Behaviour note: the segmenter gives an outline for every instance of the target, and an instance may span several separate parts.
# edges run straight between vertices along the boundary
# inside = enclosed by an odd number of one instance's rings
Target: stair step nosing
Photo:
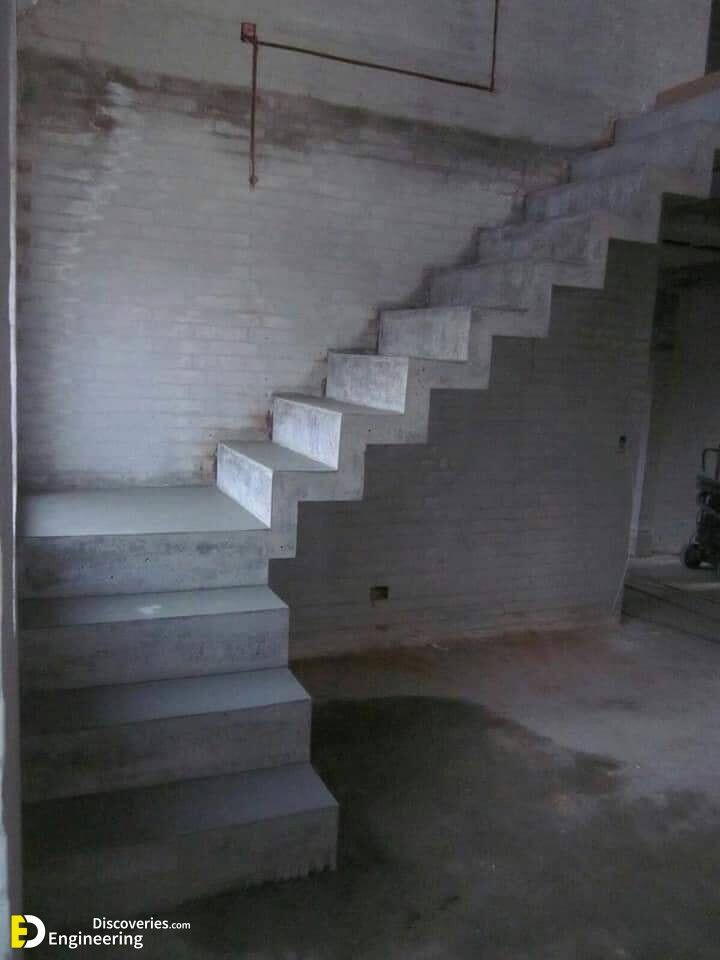
[[[42,864],[43,860],[114,848],[137,843],[163,842],[177,838],[319,811],[338,812],[338,803],[310,764],[305,762],[222,775],[81,796],[37,801],[24,805],[28,816],[45,822],[54,816],[70,821],[70,844],[62,829],[49,835],[49,849],[40,847],[31,860],[33,866]],[[164,812],[143,827],[138,827],[137,808],[144,806],[148,810]],[[206,814],[219,797],[220,817],[204,816],[198,822],[192,812],[200,801]],[[234,793],[240,796],[240,802],[226,802]],[[270,792],[273,802],[269,804],[262,794]],[[119,817],[107,816],[114,808],[118,809]],[[176,815],[168,817],[166,812],[170,805]],[[96,834],[94,819],[102,829],[100,835]]]
[[[298,703],[310,703],[310,696],[286,668],[269,668],[262,670],[237,672],[199,677],[190,677],[97,687],[43,691],[34,691],[24,700],[23,713],[24,734],[29,737],[41,737],[56,734],[74,734],[84,731],[176,720],[188,717],[210,716],[214,714],[250,712],[275,706],[280,707]],[[242,688],[256,687],[261,674],[267,675],[261,679],[277,679],[282,689],[271,695],[266,691],[264,695],[251,697],[246,700],[241,696],[233,702],[232,695],[226,692],[223,701],[195,706],[192,702],[192,693],[199,685],[208,686],[216,685],[221,678],[233,677],[236,685]],[[87,717],[74,712],[84,697],[88,710],[92,709],[91,698],[101,703],[103,695],[119,701],[105,716]],[[143,703],[138,694],[151,694],[155,689],[168,696],[174,687],[179,702],[171,708],[157,709],[157,700]]]
[[[287,611],[287,605],[269,588],[248,587],[244,588],[217,588],[217,593],[234,592],[244,589],[259,592],[264,589],[269,594],[267,602],[245,607],[228,605],[216,610],[194,610],[189,607],[183,612],[176,610],[158,614],[133,615],[131,609],[119,616],[102,617],[100,613],[84,616],[68,616],[52,619],[51,613],[42,621],[31,622],[44,609],[56,609],[61,613],[63,608],[82,607],[82,601],[95,602],[104,601],[111,607],[130,607],[136,599],[139,603],[144,599],[148,606],[156,605],[159,598],[173,596],[174,592],[146,594],[110,595],[82,597],[25,599],[21,604],[21,622],[20,633],[34,632],[40,630],[65,629],[106,626],[117,624],[135,624],[230,616],[239,616]],[[215,593],[211,590],[176,591],[182,595]],[[25,607],[35,611],[29,618],[28,623],[22,612]]]
[[[373,407],[342,401],[337,401],[327,397],[311,397],[305,398],[278,394],[274,397],[283,402],[321,411],[339,418],[346,416],[398,416],[398,411],[377,407]],[[335,409],[331,404],[338,404],[343,409]]]
[[[301,460],[308,460],[308,465],[304,467],[300,464],[293,466],[273,466],[256,457],[251,453],[241,449],[227,441],[218,445],[227,449],[230,454],[236,457],[241,458],[271,477],[276,474],[287,473],[321,474],[336,472],[333,468],[322,462],[306,455],[300,454],[290,448],[277,443],[270,443],[266,445],[281,448]]]

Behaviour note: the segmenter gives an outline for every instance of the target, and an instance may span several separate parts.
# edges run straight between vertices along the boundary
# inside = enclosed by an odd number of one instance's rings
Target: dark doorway
[[[720,0],[712,0],[712,7],[709,32],[706,73],[711,73],[720,70]]]

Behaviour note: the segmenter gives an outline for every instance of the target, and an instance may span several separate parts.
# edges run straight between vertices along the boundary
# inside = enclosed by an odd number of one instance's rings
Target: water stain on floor
[[[148,936],[144,957],[181,960],[587,960],[717,960],[720,935],[720,812],[692,793],[639,801],[624,796],[622,771],[608,758],[572,753],[473,704],[425,697],[332,702],[315,708],[314,763],[342,805],[339,871],[296,881],[229,893],[179,909],[175,918],[192,922],[189,934]]]

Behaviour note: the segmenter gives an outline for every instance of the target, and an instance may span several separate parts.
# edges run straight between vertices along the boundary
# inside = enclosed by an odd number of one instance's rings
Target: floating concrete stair
[[[527,195],[524,221],[480,231],[476,262],[434,272],[423,307],[382,312],[377,353],[332,351],[324,396],[275,395],[271,437],[259,443],[225,441],[217,450],[217,487],[48,494],[25,500],[21,516],[21,582],[23,593],[24,762],[29,840],[29,890],[41,916],[54,905],[65,923],[76,919],[78,902],[92,904],[95,912],[129,913],[156,910],[233,885],[302,874],[334,864],[337,810],[308,765],[310,705],[307,696],[287,671],[287,609],[267,588],[268,559],[295,555],[299,502],[362,498],[367,445],[425,442],[433,389],[484,389],[490,381],[495,337],[545,337],[550,327],[554,287],[573,287],[595,297],[606,281],[611,242],[657,244],[667,198],[704,200],[710,192],[720,116],[720,91],[619,125],[616,146],[576,158],[569,181]]]
[[[98,686],[280,667],[287,663],[288,608],[266,585],[208,590],[180,591],[168,593],[79,597],[25,601],[22,606],[22,681],[25,691]]]
[[[82,905],[91,905],[95,915],[130,917],[168,909],[187,899],[214,894],[234,886],[295,877],[310,871],[334,868],[338,813],[335,801],[309,765],[301,764],[216,777],[34,804],[25,809],[25,826],[27,837],[24,872],[26,889],[31,892],[33,908],[52,928],[72,927],[84,916]]]

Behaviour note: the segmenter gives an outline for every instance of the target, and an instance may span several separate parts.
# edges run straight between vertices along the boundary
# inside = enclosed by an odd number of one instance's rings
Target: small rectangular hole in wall
[[[370,600],[372,604],[388,600],[389,598],[389,586],[374,586],[370,588]]]

